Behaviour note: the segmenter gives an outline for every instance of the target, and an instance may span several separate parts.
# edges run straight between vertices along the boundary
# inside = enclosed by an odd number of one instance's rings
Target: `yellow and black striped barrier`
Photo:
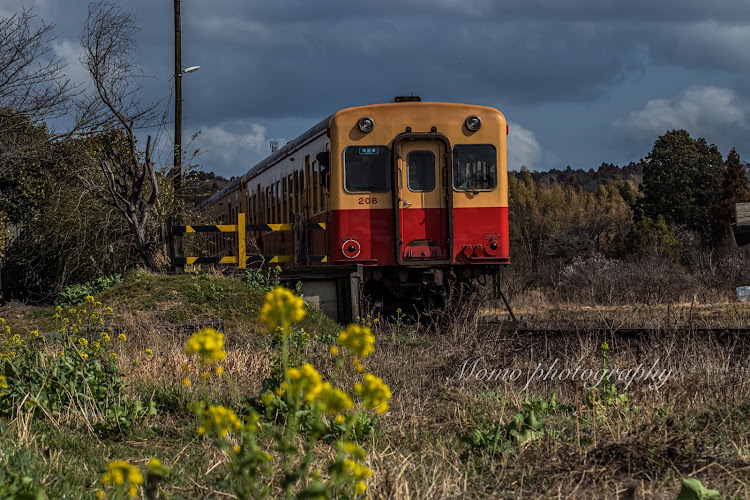
[[[226,256],[224,257],[197,257],[175,258],[175,264],[181,265],[200,264],[240,264],[238,256]],[[286,255],[275,256],[271,257],[265,262],[271,264],[292,262],[294,257]],[[253,255],[245,257],[245,266],[240,265],[239,268],[244,268],[249,264],[260,263],[265,261],[264,257]],[[320,263],[327,263],[327,256],[314,256],[309,256],[311,262]]]
[[[189,225],[185,226],[172,226],[173,233],[196,233],[219,232],[237,232],[238,225]],[[280,231],[289,231],[293,229],[293,224],[287,223],[281,223],[277,224],[263,224],[245,225],[245,231],[271,232]],[[307,230],[326,230],[326,224],[324,223],[307,223]]]
[[[178,266],[193,264],[237,264],[240,269],[245,269],[248,264],[262,262],[266,259],[261,256],[252,255],[248,256],[246,252],[246,231],[266,232],[281,231],[293,231],[293,224],[289,223],[245,225],[246,218],[245,213],[237,213],[237,224],[201,225],[172,226],[172,233],[177,234],[223,232],[238,232],[238,256],[210,257],[174,257],[174,264]],[[292,262],[294,257],[285,255],[270,257],[266,262],[270,264]],[[326,223],[307,223],[307,230],[326,230]],[[327,256],[309,256],[311,262],[327,263]]]

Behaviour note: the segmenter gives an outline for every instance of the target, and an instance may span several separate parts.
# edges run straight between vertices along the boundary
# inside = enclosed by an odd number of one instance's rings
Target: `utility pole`
[[[182,87],[181,80],[182,76],[181,57],[181,33],[180,0],[174,0],[175,57],[174,64],[175,92],[175,119],[174,142],[174,156],[173,167],[170,173],[173,181],[175,209],[179,209],[181,202],[182,156]],[[178,215],[177,219],[170,218],[169,224],[170,228],[168,239],[172,266],[173,270],[178,273],[184,272],[184,267],[175,264],[176,258],[184,256],[183,242],[181,237],[175,241],[171,228],[175,223],[181,226],[181,219]]]
[[[175,202],[179,202],[181,195],[182,165],[182,85],[181,80],[182,76],[181,53],[181,29],[180,6],[180,0],[174,0],[175,51],[175,120],[174,143],[174,160],[171,175],[173,177]]]

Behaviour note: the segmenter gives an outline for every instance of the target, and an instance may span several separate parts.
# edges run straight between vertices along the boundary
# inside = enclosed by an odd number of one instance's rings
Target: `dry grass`
[[[375,471],[368,494],[374,499],[495,498],[622,498],[628,485],[637,490],[632,498],[676,498],[681,478],[696,477],[728,498],[750,498],[750,381],[750,337],[728,335],[718,338],[699,335],[696,328],[747,325],[750,319],[750,306],[742,304],[691,304],[598,308],[546,304],[539,295],[520,308],[526,328],[571,328],[575,333],[566,336],[520,335],[509,322],[487,323],[487,306],[474,315],[471,308],[454,308],[450,314],[433,314],[435,321],[414,324],[380,321],[375,327],[377,339],[376,352],[365,360],[366,370],[386,380],[393,393],[389,412],[380,419],[376,432],[367,439],[368,463]],[[137,307],[125,295],[118,298],[116,322],[128,330],[127,359],[138,361],[128,368],[128,378],[142,398],[159,397],[158,392],[197,390],[181,388],[184,336],[159,328],[159,322],[180,307],[189,310],[188,319],[200,319],[199,308],[185,305],[184,289],[176,293],[164,293],[160,301],[139,290]],[[214,299],[213,312],[227,321],[228,356],[224,370],[244,395],[255,396],[271,369],[269,340],[249,311],[258,305],[239,301],[221,307]],[[614,382],[629,398],[628,404],[587,406],[587,388],[581,381],[528,379],[538,365],[601,370],[601,343],[608,341],[611,368],[657,367],[673,372],[661,388],[638,380],[625,390],[623,382]],[[512,453],[472,452],[461,436],[511,420],[527,400],[553,396],[564,406],[546,416],[545,431],[538,438],[515,447]],[[215,478],[227,459],[210,448],[180,437],[177,445],[164,437],[127,444],[136,451],[145,447],[168,463],[192,460],[202,472],[183,484],[169,484],[164,487],[168,496],[217,498]],[[333,366],[328,351],[330,332],[314,321],[305,329],[314,336],[305,356],[325,373]],[[162,412],[151,425],[163,436],[181,436],[195,427],[190,415],[173,410]],[[460,376],[463,362],[479,358],[485,368],[517,370],[522,374],[515,380],[479,380]],[[30,328],[34,326],[34,311],[17,304],[0,308],[0,316],[11,317]],[[617,329],[634,326],[650,328],[650,335],[629,339],[617,334]],[[352,368],[335,381],[338,386],[350,386],[357,376]],[[228,393],[217,381],[208,386],[219,400]],[[22,420],[17,421],[18,436],[28,436]],[[146,358],[140,354],[145,347],[153,349],[154,357]]]
[[[637,320],[652,320],[653,332],[644,339],[621,338],[607,326],[613,317],[627,318],[628,310],[599,310],[585,318],[589,325],[571,336],[521,336],[504,324],[482,324],[482,315],[453,317],[432,326],[380,323],[376,353],[366,360],[366,370],[384,378],[394,393],[390,412],[380,420],[380,429],[369,441],[369,464],[376,472],[371,489],[372,498],[619,498],[629,480],[638,484],[636,498],[675,498],[682,477],[694,476],[730,497],[745,497],[750,479],[750,423],[744,420],[750,407],[749,338],[740,336],[713,338],[658,328],[661,321],[648,315],[655,310],[661,316],[662,308],[630,310]],[[612,368],[650,367],[656,362],[660,370],[672,370],[669,380],[659,389],[637,380],[625,392],[623,383],[616,384],[631,398],[629,404],[618,407],[593,409],[586,405],[584,383],[564,380],[527,380],[538,365],[551,366],[597,370],[602,368],[600,345],[606,340],[610,344],[609,358]],[[523,405],[523,401],[552,395],[573,409],[548,416],[545,435],[508,455],[470,454],[460,436],[495,423],[509,421]],[[229,331],[231,348],[225,370],[245,394],[255,395],[270,370],[268,340],[260,331]],[[182,376],[180,366],[185,360],[180,343],[140,324],[133,345],[154,347],[155,356],[132,369],[132,380],[155,384],[169,376],[176,385]],[[481,380],[460,377],[463,361],[482,357],[480,366],[521,371],[518,380]],[[719,314],[727,324],[735,324],[732,311],[748,314],[745,306],[725,305],[701,309],[693,307],[694,324],[717,324]],[[324,370],[331,365],[325,343],[312,342],[306,357]],[[338,380],[338,385],[349,386],[357,375],[352,369]],[[691,308],[687,305],[669,312],[683,321]]]

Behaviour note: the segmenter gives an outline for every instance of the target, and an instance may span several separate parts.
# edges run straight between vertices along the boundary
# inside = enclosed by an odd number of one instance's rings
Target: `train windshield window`
[[[410,191],[415,192],[431,192],[435,187],[435,159],[434,154],[430,151],[412,151],[407,154],[407,184]]]
[[[453,184],[455,189],[459,191],[487,191],[494,190],[497,185],[497,156],[495,147],[491,145],[456,145],[453,150]]]
[[[390,149],[385,146],[348,146],[344,153],[344,177],[346,190],[350,192],[385,192],[391,189],[391,158]]]

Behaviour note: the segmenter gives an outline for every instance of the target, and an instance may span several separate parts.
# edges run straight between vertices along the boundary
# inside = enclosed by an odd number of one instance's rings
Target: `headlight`
[[[468,130],[472,131],[476,131],[480,129],[482,122],[481,118],[475,115],[471,115],[466,119],[465,124]]]
[[[364,133],[368,133],[372,131],[374,127],[374,122],[371,118],[367,117],[363,117],[359,120],[358,125],[359,129]]]

